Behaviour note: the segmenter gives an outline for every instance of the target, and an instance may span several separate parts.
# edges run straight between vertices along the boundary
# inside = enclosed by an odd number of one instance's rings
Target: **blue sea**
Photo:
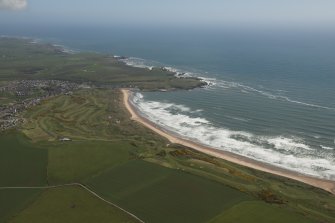
[[[133,102],[145,116],[162,127],[174,132],[181,136],[221,150],[228,151],[260,161],[305,174],[327,179],[335,180],[335,32],[327,30],[281,30],[269,29],[265,30],[237,29],[162,29],[109,27],[105,28],[24,27],[20,29],[13,27],[7,27],[0,31],[0,35],[24,36],[40,39],[44,41],[62,45],[76,51],[93,51],[129,57],[125,62],[133,66],[148,68],[153,66],[166,67],[187,76],[200,77],[210,85],[204,88],[187,91],[157,92],[136,92]]]

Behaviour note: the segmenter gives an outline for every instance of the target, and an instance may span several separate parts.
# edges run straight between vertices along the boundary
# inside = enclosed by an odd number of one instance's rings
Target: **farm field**
[[[43,186],[47,184],[47,167],[48,151],[31,144],[27,141],[28,139],[22,134],[16,134],[12,132],[0,134],[1,147],[0,148],[0,175],[1,179],[0,183],[0,187],[27,186]]]
[[[79,182],[91,177],[101,171],[126,162],[129,158],[128,151],[132,149],[132,146],[127,142],[115,142],[93,141],[89,141],[85,142],[74,142],[53,146],[51,146],[49,150],[48,169],[48,180],[52,185],[59,184]]]
[[[116,208],[111,204],[116,204],[148,223],[163,222],[239,222],[244,223],[275,222],[272,218],[276,217],[276,223],[297,222],[314,222],[331,223],[335,222],[335,197],[329,193],[295,181],[247,168],[207,155],[179,145],[171,144],[165,139],[130,119],[129,115],[123,104],[121,92],[114,86],[85,87],[69,92],[49,97],[20,113],[23,123],[14,128],[0,133],[0,222],[81,222],[139,222],[136,218]],[[1,66],[0,75],[1,83],[22,78],[17,70],[22,68],[27,78],[50,78],[49,74],[54,74],[53,78],[67,77],[67,80],[86,80],[87,76],[75,69],[82,67],[84,58],[93,61],[102,56],[93,54],[65,55],[51,46],[45,46],[38,49],[33,45],[7,40],[6,44],[0,40],[0,47],[12,56],[11,65]],[[144,87],[147,82],[140,82],[146,90],[152,90],[158,80],[152,79],[149,87]],[[39,60],[49,66],[51,70],[37,69]],[[24,55],[29,55],[33,50],[35,54],[30,61],[23,63]],[[122,73],[123,66],[112,60],[116,64],[115,73]],[[95,195],[78,185],[87,186]],[[96,76],[96,82],[104,76]],[[146,78],[153,74],[143,73]],[[7,71],[13,76],[5,76]],[[135,74],[138,69],[129,71]],[[60,63],[66,63],[62,68]],[[109,202],[104,202],[99,196]],[[123,78],[124,83],[129,83]]]
[[[209,180],[180,171],[158,166],[144,161],[136,160],[117,167],[105,172],[92,179],[88,182],[89,186],[111,200],[115,201],[119,204],[137,215],[142,217],[145,222],[205,222],[213,216],[242,201],[252,200],[253,198],[244,193],[238,191],[234,189]]]
[[[109,205],[93,196],[86,191],[78,187],[65,187],[63,188],[49,189],[44,191],[30,206],[9,221],[11,223],[21,223],[32,222],[36,223],[48,222],[52,223],[55,222],[99,222],[103,223],[112,222],[137,223],[138,221],[125,213],[114,207]]]
[[[246,168],[176,145],[167,145],[166,141],[148,130],[130,120],[122,105],[118,90],[87,89],[77,91],[70,95],[63,95],[47,100],[24,113],[25,122],[20,129],[28,138],[21,135],[23,145],[47,152],[46,158],[48,174],[47,181],[49,185],[57,185],[69,183],[82,183],[106,199],[124,208],[147,222],[167,221],[182,222],[184,218],[194,222],[204,222],[219,218],[227,219],[234,218],[235,211],[240,209],[240,205],[246,210],[253,210],[254,206],[244,207],[246,202],[256,202],[256,207],[261,204],[269,208],[269,212],[279,209],[289,219],[302,219],[307,221],[320,218],[331,223],[333,218],[332,210],[334,206],[333,198],[326,193],[294,181],[277,177]],[[255,223],[260,218],[255,215]],[[70,141],[62,140],[67,137]],[[72,130],[78,128],[78,132]],[[13,135],[12,140],[16,141]]]
[[[40,194],[42,190],[40,189],[0,189],[0,223],[4,223],[9,221],[12,218],[18,214],[27,207],[33,202],[34,202]]]

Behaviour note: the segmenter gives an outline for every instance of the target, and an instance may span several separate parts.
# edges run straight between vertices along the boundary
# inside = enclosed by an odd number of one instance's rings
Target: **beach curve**
[[[203,153],[240,165],[261,171],[295,180],[324,190],[331,193],[331,194],[335,195],[335,182],[333,181],[318,178],[302,174],[264,163],[245,157],[229,152],[219,150],[195,143],[189,140],[181,138],[177,136],[167,132],[158,127],[153,123],[139,114],[130,102],[129,100],[132,93],[130,89],[121,89],[123,96],[123,102],[125,107],[131,115],[131,119],[139,123],[163,137],[169,140],[171,143],[178,144],[188,147]]]

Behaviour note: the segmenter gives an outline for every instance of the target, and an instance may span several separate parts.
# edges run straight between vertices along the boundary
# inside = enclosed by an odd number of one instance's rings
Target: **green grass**
[[[65,95],[57,97],[50,101],[46,101],[41,105],[37,106],[30,111],[26,115],[28,122],[25,123],[24,128],[24,132],[31,138],[37,141],[42,140],[56,140],[65,137],[81,140],[86,139],[96,139],[103,138],[109,133],[105,132],[108,124],[107,106],[101,103],[97,103],[92,96],[88,92],[87,97],[83,97],[83,94],[70,96],[71,95]]]
[[[28,206],[37,198],[41,191],[42,190],[36,189],[0,189],[0,223],[4,223],[6,222],[11,218],[15,216]]]
[[[26,112],[25,117],[27,121],[22,130],[34,141],[37,141],[39,145],[49,149],[49,182],[54,184],[63,182],[86,181],[98,174],[112,168],[119,163],[119,158],[114,157],[113,152],[122,154],[120,163],[126,162],[126,156],[130,155],[130,158],[142,159],[156,164],[174,169],[179,169],[200,177],[206,181],[215,182],[238,190],[253,197],[253,199],[262,199],[269,202],[276,200],[283,203],[283,209],[294,210],[311,218],[330,222],[335,221],[335,201],[334,197],[323,191],[295,181],[250,169],[218,159],[190,149],[175,145],[166,146],[167,141],[156,135],[142,126],[129,120],[129,116],[122,104],[120,91],[89,89],[75,92],[71,95],[64,95],[48,100]],[[61,143],[57,139],[67,137],[75,141]],[[200,200],[194,202],[200,207],[207,206]],[[136,187],[141,181],[127,183]],[[149,209],[143,210],[143,214],[150,213]],[[109,143],[111,148],[120,148],[115,150],[109,150]],[[170,196],[172,192],[166,192]]]
[[[188,89],[203,85],[203,83],[195,78],[187,78],[177,79],[173,73],[159,69],[150,70],[146,69],[130,67],[120,62],[110,55],[104,55],[93,53],[84,53],[68,54],[61,52],[59,48],[46,44],[33,44],[26,40],[4,38],[0,38],[0,54],[3,55],[0,62],[0,81],[30,79],[51,79],[64,80],[78,82],[89,82],[99,85],[122,86],[131,86],[149,90],[167,88],[165,89],[174,88]]]
[[[11,131],[13,132],[4,133],[0,135],[0,140],[1,144],[0,151],[0,187],[17,186],[38,186],[46,184],[47,176],[47,159],[48,157],[47,150],[41,149],[33,145],[21,134]]]
[[[317,188],[292,180],[248,168],[235,164],[186,148],[181,147],[179,148],[172,148],[166,149],[166,154],[164,157],[160,156],[148,158],[147,160],[163,165],[183,170],[190,173],[203,177],[210,180],[213,180],[232,187],[251,195],[257,199],[261,199],[270,203],[282,203],[282,208],[292,210],[298,213],[305,215],[309,218],[316,220],[327,222],[335,222],[335,197],[329,193]]]
[[[49,183],[56,184],[75,182],[79,182],[96,174],[100,171],[118,165],[127,161],[129,156],[128,151],[135,149],[127,142],[115,142],[93,141],[85,141],[83,142],[72,142],[58,143],[49,147],[48,176]]]
[[[180,171],[170,169],[146,162],[138,160],[129,162],[128,163],[114,168],[94,178],[87,183],[97,191],[104,196],[124,207],[137,215],[147,222],[184,222],[205,222],[225,209],[242,201],[251,200],[252,198],[244,193],[218,183]]]
[[[85,190],[79,187],[61,187],[63,188],[50,189],[43,192],[39,198],[31,205],[15,217],[8,222],[13,223],[57,223],[73,223],[96,222],[102,223],[106,222],[125,223],[133,223],[138,222],[137,220],[120,210],[100,200]]]
[[[141,126],[132,124],[124,107],[120,98],[120,92],[116,90],[97,90],[91,89],[78,91],[71,95],[62,95],[45,101],[41,104],[31,109],[24,114],[26,121],[22,128],[23,132],[34,141],[54,141],[66,137],[75,140],[116,140],[124,139],[130,141],[135,141],[140,142],[144,136],[149,140],[159,142],[163,140]]]
[[[167,141],[137,123],[130,120],[129,115],[123,106],[120,92],[116,90],[98,89],[82,89],[70,95],[61,95],[47,100],[25,112],[24,117],[26,121],[19,130],[26,134],[31,140],[15,132],[0,135],[0,165],[0,186],[29,186],[75,182],[84,182],[104,197],[119,204],[148,222],[204,222],[212,220],[216,215],[218,219],[233,218],[240,211],[262,213],[263,208],[266,216],[258,215],[250,222],[259,222],[258,217],[271,223],[272,212],[276,212],[289,222],[299,222],[300,216],[320,222],[335,222],[335,198],[326,192],[298,182],[247,168],[177,145],[167,145]],[[28,206],[21,217],[22,221],[28,215],[34,206],[34,220],[43,221],[43,216],[38,220],[37,212],[43,210],[47,213],[52,212],[51,204],[60,204],[60,200],[53,198],[48,202],[43,199],[43,205],[49,208],[42,209],[42,205]],[[14,197],[12,201],[7,197],[7,202],[12,202],[14,208],[20,209],[22,203]],[[280,207],[269,204],[278,201],[283,204]],[[62,137],[71,138],[69,142],[60,142]],[[76,216],[88,210],[84,208],[77,211]],[[82,202],[89,201],[88,197],[82,196]],[[59,196],[62,201],[68,200]],[[261,203],[261,199],[269,203]],[[252,201],[257,203],[244,203]],[[88,217],[86,222],[91,222]],[[6,216],[0,213],[1,217]]]
[[[262,202],[253,201],[251,202],[243,202],[225,211],[220,215],[216,217],[208,223],[249,223],[253,222],[262,223],[290,223],[288,222],[297,223],[316,223],[316,222],[292,211],[287,210],[279,206],[273,205],[268,205]]]

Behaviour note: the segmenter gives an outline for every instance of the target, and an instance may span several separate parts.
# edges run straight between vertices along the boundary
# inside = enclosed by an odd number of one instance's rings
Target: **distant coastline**
[[[284,177],[291,179],[322,189],[331,193],[335,195],[335,182],[333,181],[318,178],[302,174],[257,161],[252,159],[228,152],[219,150],[189,141],[189,140],[181,138],[158,127],[153,123],[139,114],[130,101],[131,94],[132,94],[131,90],[127,89],[121,89],[123,96],[123,101],[126,108],[131,115],[131,119],[139,123],[167,139],[172,143],[183,145],[196,150],[221,159],[247,167],[268,173]]]

